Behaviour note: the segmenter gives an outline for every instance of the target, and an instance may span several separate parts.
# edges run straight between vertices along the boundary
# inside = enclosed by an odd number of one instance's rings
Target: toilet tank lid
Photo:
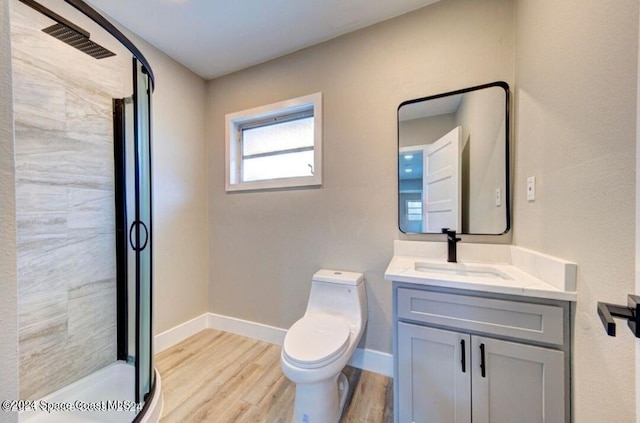
[[[321,269],[313,275],[313,280],[316,281],[327,282],[332,283],[350,285],[359,285],[364,279],[364,274],[356,272],[351,272],[336,270]]]

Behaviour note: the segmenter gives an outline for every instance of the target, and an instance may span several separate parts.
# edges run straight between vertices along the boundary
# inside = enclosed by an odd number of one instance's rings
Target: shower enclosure
[[[153,365],[152,300],[151,94],[154,82],[152,70],[143,55],[118,29],[81,0],[10,0],[10,12],[16,167],[16,215],[17,221],[19,372],[20,422],[95,422],[158,421],[162,403],[160,379]]]

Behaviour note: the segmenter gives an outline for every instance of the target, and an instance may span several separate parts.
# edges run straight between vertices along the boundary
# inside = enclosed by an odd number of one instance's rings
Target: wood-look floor
[[[156,355],[155,364],[161,375],[164,407],[161,423],[216,422],[290,422],[292,416],[295,385],[286,378],[280,367],[280,347],[225,332],[207,329]],[[345,372],[353,389],[342,422],[392,422],[392,383],[391,378],[347,366]]]

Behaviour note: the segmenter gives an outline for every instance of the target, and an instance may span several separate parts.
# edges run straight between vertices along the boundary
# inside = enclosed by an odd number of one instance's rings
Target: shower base
[[[135,370],[134,366],[121,362],[117,362],[99,370],[37,401],[33,405],[37,411],[23,411],[19,413],[19,423],[25,423],[120,423],[133,421],[139,412],[134,402]],[[144,416],[140,419],[140,423],[155,423],[159,421],[163,406],[160,375],[155,370],[156,386],[155,393]],[[57,407],[55,406],[67,407],[71,406],[85,408],[85,410],[63,411],[55,411],[47,412],[45,407]],[[96,410],[86,410],[92,407]]]

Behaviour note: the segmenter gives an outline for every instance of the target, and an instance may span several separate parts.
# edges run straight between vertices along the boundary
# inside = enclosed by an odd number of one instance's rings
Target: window
[[[420,221],[423,219],[422,206],[422,201],[410,200],[406,200],[407,220],[410,221]]]
[[[227,173],[226,178],[226,190],[231,191],[313,186],[322,185],[321,150],[322,133],[321,92],[310,95],[227,115],[226,120]]]

